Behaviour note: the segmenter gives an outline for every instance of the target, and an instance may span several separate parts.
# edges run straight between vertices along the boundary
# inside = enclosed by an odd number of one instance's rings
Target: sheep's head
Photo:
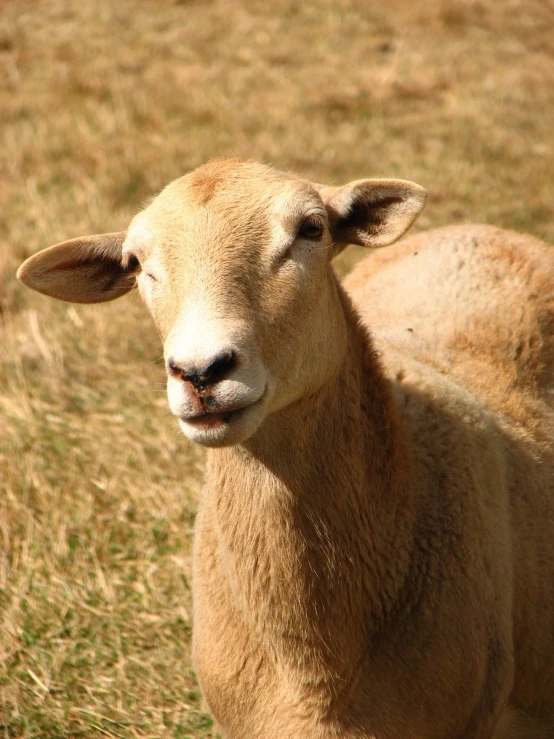
[[[32,289],[63,300],[87,303],[108,301],[123,295],[137,285],[164,342],[170,408],[188,439],[213,447],[243,442],[255,432],[266,415],[316,390],[337,370],[345,351],[344,317],[339,307],[336,284],[329,266],[330,260],[349,242],[375,247],[393,242],[411,225],[425,204],[424,190],[411,182],[392,180],[359,180],[343,187],[324,187],[252,162],[214,161],[167,186],[130,224],[129,231],[74,239],[37,253],[21,266],[17,276]]]

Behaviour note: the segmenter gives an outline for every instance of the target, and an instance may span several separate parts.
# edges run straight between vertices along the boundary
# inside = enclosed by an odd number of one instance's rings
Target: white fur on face
[[[179,377],[169,374],[167,388],[170,410],[180,421],[181,429],[191,441],[211,446],[233,443],[243,440],[252,434],[263,417],[263,411],[270,396],[272,383],[254,347],[255,343],[250,331],[244,322],[218,316],[205,300],[195,300],[190,302],[171,331],[165,343],[164,352],[167,362],[170,358],[176,365],[193,369],[206,367],[214,358],[226,352],[232,352],[236,358],[235,365],[227,377],[216,383],[199,396],[190,385]],[[197,418],[207,413],[214,414],[214,422],[208,417],[201,423]],[[221,414],[228,416],[227,420],[218,420]]]

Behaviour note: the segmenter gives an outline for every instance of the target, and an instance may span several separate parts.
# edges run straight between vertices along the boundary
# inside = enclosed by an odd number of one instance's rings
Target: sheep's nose
[[[205,364],[201,366],[188,364],[184,361],[178,361],[172,357],[169,357],[166,362],[167,370],[169,374],[181,378],[183,381],[191,383],[196,390],[201,390],[208,386],[213,385],[225,379],[232,371],[235,367],[237,362],[235,351],[224,351],[213,357]]]

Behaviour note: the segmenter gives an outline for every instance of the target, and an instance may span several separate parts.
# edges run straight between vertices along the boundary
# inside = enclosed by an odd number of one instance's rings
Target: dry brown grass
[[[168,181],[214,156],[239,155],[295,169],[318,181],[339,182],[367,175],[405,177],[424,183],[432,194],[420,228],[468,219],[519,228],[554,242],[554,3],[548,0],[477,0],[385,0],[318,0],[244,3],[153,0],[0,0],[0,114],[3,140],[0,150],[1,385],[0,390],[0,737],[211,737],[210,721],[201,713],[190,658],[190,548],[196,496],[201,478],[202,455],[185,443],[166,409],[159,343],[136,297],[99,307],[68,306],[22,290],[13,277],[19,261],[40,248],[75,235],[123,228],[142,202]],[[360,253],[352,250],[338,267],[344,270]]]

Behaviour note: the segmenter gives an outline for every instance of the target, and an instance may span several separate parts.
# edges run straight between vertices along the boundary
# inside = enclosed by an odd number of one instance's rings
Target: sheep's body
[[[361,263],[346,282],[373,336],[406,417],[414,417],[419,448],[445,460],[444,474],[455,481],[466,462],[468,477],[461,490],[472,490],[474,499],[459,494],[453,506],[466,505],[469,518],[464,529],[470,536],[465,568],[481,573],[474,596],[468,593],[470,604],[489,586],[499,641],[491,640],[489,653],[492,663],[503,660],[495,647],[505,650],[506,668],[498,671],[501,684],[509,685],[510,661],[514,661],[514,680],[509,703],[531,716],[543,715],[545,724],[514,720],[513,729],[499,727],[499,736],[554,737],[554,548],[551,541],[554,524],[554,250],[530,237],[486,226],[445,228],[407,239]],[[442,431],[428,423],[431,408],[468,446],[447,443]],[[439,487],[435,511],[450,504]],[[481,541],[478,536],[480,518],[486,524]],[[481,472],[482,484],[468,483]],[[487,541],[491,547],[489,562],[484,556]],[[465,616],[472,618],[471,604]]]
[[[396,411],[390,411],[377,364],[365,350],[366,338],[350,323],[353,362],[317,402],[284,410],[281,417],[266,420],[266,435],[247,457],[235,450],[213,451],[196,531],[196,578],[195,661],[209,704],[225,720],[231,737],[371,737],[391,739],[473,739],[495,737],[554,737],[554,527],[553,393],[554,252],[529,237],[485,227],[462,227],[421,234],[366,258],[345,283],[372,335],[393,393]],[[376,495],[371,457],[378,453],[380,474],[393,477]],[[401,480],[386,470],[386,454],[402,459]],[[380,430],[379,404],[398,427]]]
[[[554,413],[552,402],[554,359],[554,251],[532,238],[482,226],[445,229],[410,238],[360,263],[341,289],[328,265],[329,257],[347,240],[375,246],[392,241],[407,228],[424,202],[419,187],[399,181],[360,181],[341,188],[323,188],[251,163],[219,161],[172,184],[133,223],[128,233],[73,240],[31,257],[19,274],[33,288],[62,299],[90,302],[111,299],[130,289],[140,260],[140,288],[165,342],[170,405],[189,438],[209,446],[206,483],[197,516],[194,563],[194,663],[210,708],[228,739],[554,739]]]

